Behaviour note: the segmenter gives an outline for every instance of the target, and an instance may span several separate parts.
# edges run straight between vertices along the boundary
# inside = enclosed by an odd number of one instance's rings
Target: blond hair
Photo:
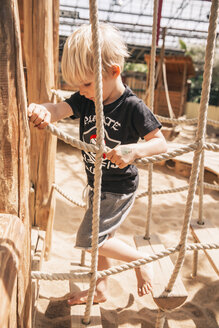
[[[61,64],[62,74],[65,81],[70,85],[76,88],[94,74],[94,60],[92,50],[92,44],[91,25],[82,25],[67,38],[63,51]],[[108,71],[108,69],[114,65],[119,65],[121,72],[123,69],[125,59],[128,55],[127,47],[122,39],[118,30],[110,24],[100,23],[100,42],[102,62],[102,67],[103,73]]]

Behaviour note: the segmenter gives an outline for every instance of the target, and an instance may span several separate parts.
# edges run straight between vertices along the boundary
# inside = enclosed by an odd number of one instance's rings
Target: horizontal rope
[[[174,188],[161,190],[153,191],[152,194],[155,195],[164,194],[173,193],[180,192],[188,189],[189,186],[187,185],[185,186]],[[136,199],[143,197],[148,195],[148,191],[144,191],[146,192],[139,193],[136,197]]]
[[[219,145],[212,143],[204,143],[204,149],[217,152],[219,151]]]
[[[80,202],[75,200],[58,186],[57,184],[54,184],[51,186],[65,198],[72,203],[77,206],[78,206],[85,209],[86,205],[84,202]],[[161,190],[153,191],[152,195],[157,195],[173,193],[180,192],[187,190],[189,186],[187,185],[185,185],[185,186],[167,189]],[[209,189],[219,191],[219,186],[217,185],[210,184],[206,183],[204,183],[204,187],[207,189]],[[144,191],[146,192],[142,192],[136,195],[136,199],[143,197],[148,196],[148,191]]]
[[[180,244],[175,247],[168,248],[161,252],[146,257],[141,259],[110,268],[106,270],[100,271],[97,272],[97,279],[107,276],[113,275],[143,265],[147,263],[151,263],[152,262],[168,256],[180,250]],[[58,280],[67,280],[71,279],[74,280],[83,279],[90,279],[92,274],[90,272],[58,273],[48,273],[37,271],[31,271],[31,278],[34,279],[51,280],[49,281]],[[219,243],[210,243],[212,244],[207,243],[203,244],[199,243],[195,243],[193,244],[188,244],[186,247],[186,251],[202,250],[209,249],[207,250],[214,249],[219,249]]]
[[[152,192],[153,195],[157,195],[173,193],[180,192],[187,190],[189,187],[189,185],[186,185],[184,186],[173,188],[161,190],[156,190]],[[204,183],[204,187],[207,189],[209,189],[219,191],[219,185],[210,184],[208,183]],[[146,192],[142,192],[136,195],[136,199],[143,197],[148,195],[148,191],[144,191]]]
[[[57,96],[60,101],[65,101],[66,98],[60,93],[60,91],[53,89],[51,89],[51,93]]]
[[[198,143],[191,143],[193,144],[188,144],[188,145],[171,151],[169,152],[158,155],[156,155],[149,157],[144,158],[136,160],[137,163],[142,164],[155,163],[160,162],[164,160],[168,160],[192,151],[196,150],[198,146]]]
[[[47,130],[57,137],[61,140],[62,140],[66,143],[81,150],[84,150],[88,152],[98,152],[98,147],[94,145],[83,142],[78,139],[71,136],[59,129],[54,125],[53,124],[49,124],[47,127]]]
[[[214,190],[219,191],[219,185],[210,184],[208,183],[204,183],[204,188]]]
[[[87,204],[76,201],[69,195],[64,191],[56,184],[54,184],[56,183],[52,184],[52,187],[58,192],[65,198],[72,203],[82,208],[84,208],[87,206],[85,205]]]
[[[198,145],[197,141],[196,143],[192,143],[169,152],[140,159],[136,160],[134,163],[142,164],[155,163],[170,159],[192,151],[196,150],[198,146]],[[58,137],[60,139],[74,147],[89,152],[93,152],[97,153],[100,149],[95,145],[89,144],[81,141],[65,133],[54,125],[50,123],[47,127],[47,130]],[[202,146],[207,150],[219,151],[219,146],[215,144],[210,143],[206,143]],[[109,151],[109,147],[105,147],[105,148],[102,153]]]
[[[193,124],[197,124],[198,120],[198,118],[189,119],[181,118],[175,119],[177,118],[170,118],[157,115],[155,115],[158,120],[163,123],[182,124],[186,124],[190,125]],[[215,120],[208,119],[207,122],[208,125],[211,125],[217,127],[219,126],[219,121],[215,121]]]

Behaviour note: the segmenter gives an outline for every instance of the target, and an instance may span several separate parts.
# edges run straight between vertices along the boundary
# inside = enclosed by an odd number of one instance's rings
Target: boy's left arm
[[[146,142],[134,144],[122,145],[118,146],[106,153],[106,156],[111,162],[116,164],[121,169],[134,162],[134,160],[149,156],[151,156],[166,152],[167,150],[167,146],[166,141],[161,131],[157,128],[148,134],[144,136]]]

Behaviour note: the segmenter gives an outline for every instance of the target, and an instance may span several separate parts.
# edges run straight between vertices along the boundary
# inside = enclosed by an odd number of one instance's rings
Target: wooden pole
[[[156,105],[154,109],[154,113],[157,114],[159,114],[160,100],[161,96],[161,92],[162,92],[164,88],[163,81],[163,64],[165,61],[165,42],[166,32],[166,28],[164,28],[162,32],[162,39],[163,41],[161,50],[160,55],[160,59],[157,65],[158,65],[158,81],[156,91]]]
[[[187,93],[187,62],[185,62],[183,66],[183,74],[182,83],[181,92],[180,107],[178,117],[182,116],[182,115],[184,112],[185,105],[185,101]]]
[[[1,217],[1,249],[4,248],[5,256],[1,263],[1,276],[3,284],[5,288],[0,288],[0,299],[8,298],[8,312],[4,311],[4,323],[0,327],[23,327],[27,328],[31,327],[31,294],[30,271],[30,232],[28,202],[29,188],[28,154],[29,148],[29,131],[27,117],[27,109],[24,76],[23,71],[19,18],[17,4],[17,0],[2,0],[0,15],[0,121],[1,125],[0,136],[0,212],[3,213],[11,214],[10,218]],[[18,262],[14,261],[14,251],[18,248],[19,253]],[[12,230],[5,229],[3,222],[6,222]],[[9,278],[9,271],[12,278],[9,285],[5,282]],[[3,279],[3,270],[6,275],[6,280]],[[20,229],[23,229],[24,233],[20,233]],[[13,247],[7,251],[8,246]],[[11,271],[17,268],[13,274]],[[17,262],[20,266],[15,266]]]
[[[29,103],[38,103],[51,102],[53,99],[51,92],[51,88],[56,88],[58,64],[58,16],[59,4],[58,0],[49,0],[45,1],[31,0],[24,0],[24,45],[27,70],[27,91]],[[31,186],[30,209],[32,224],[46,231],[46,257],[48,257],[51,245],[53,220],[54,218],[55,200],[52,185],[55,179],[56,138],[45,131],[39,131],[31,125],[30,174]]]
[[[0,281],[0,295],[1,299],[0,314],[0,327],[4,328],[9,327],[18,327],[17,312],[17,290],[18,286],[17,282],[18,276],[18,270],[22,254],[23,247],[25,235],[24,226],[21,220],[17,216],[9,214],[0,214]]]

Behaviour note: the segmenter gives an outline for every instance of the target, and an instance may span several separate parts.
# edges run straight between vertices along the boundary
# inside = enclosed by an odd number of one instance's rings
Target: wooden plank
[[[37,227],[32,227],[31,232],[31,257],[32,259],[34,255],[36,250],[38,238],[39,236],[39,228]]]
[[[31,252],[33,252],[33,254],[31,262],[31,270],[34,271],[41,271],[42,263],[44,257],[45,243],[45,231],[40,231],[38,227],[33,227],[31,233]],[[39,293],[40,283],[40,281],[36,279],[32,279],[31,287],[32,289],[32,324],[33,328],[35,326],[36,306]]]
[[[188,296],[187,292],[179,275],[177,278],[173,288],[170,293],[165,292],[165,288],[167,287],[169,280],[174,268],[173,264],[170,257],[166,257],[159,260],[153,262],[154,270],[153,293],[153,298],[156,304],[161,308],[167,310],[171,310],[176,308],[183,304]],[[149,241],[145,240],[143,236],[135,236],[134,239],[136,246],[141,252],[146,253],[150,255],[163,251],[165,249],[156,235],[151,235],[150,239]]]
[[[31,267],[33,271],[40,271],[42,266],[43,256],[44,258],[45,242],[45,231],[39,230],[36,242],[34,254],[32,260],[32,267]]]
[[[84,304],[80,304],[82,305],[77,305],[71,306],[71,328],[78,328],[93,327],[100,328],[102,327],[101,316],[99,305],[100,304],[93,304],[91,310],[91,315],[90,319],[91,321],[89,325],[87,325],[83,324],[82,319],[83,319],[86,305]],[[74,282],[71,280],[69,281],[70,289],[70,293],[78,292],[78,288],[79,286],[80,290],[84,290],[89,288],[89,284],[87,281],[83,280],[79,283]]]
[[[205,220],[203,225],[197,224],[197,220],[193,219],[191,222],[191,231],[194,238],[198,243],[219,243],[219,228],[214,226],[213,225],[209,220]],[[214,249],[216,250],[204,250],[205,253],[210,263],[217,274],[219,277],[219,249]]]
[[[219,153],[210,151],[205,151],[205,181],[209,183],[219,183]],[[191,168],[193,161],[194,152],[189,152],[172,159],[171,161],[173,161],[177,166],[177,170],[180,170],[180,165],[181,165],[183,172],[188,175],[184,175],[186,176],[190,176],[189,171],[189,167]],[[169,143],[168,144],[168,151],[172,151],[173,149],[177,149],[182,147],[182,144],[171,142]],[[185,167],[187,166],[188,168]]]
[[[22,257],[23,245],[25,237],[25,231],[24,226],[21,220],[17,216],[8,214],[0,214],[0,298],[1,302],[0,311],[0,327],[4,328],[9,326],[12,327],[16,326],[17,320],[16,316],[17,314],[17,288],[18,268]]]

